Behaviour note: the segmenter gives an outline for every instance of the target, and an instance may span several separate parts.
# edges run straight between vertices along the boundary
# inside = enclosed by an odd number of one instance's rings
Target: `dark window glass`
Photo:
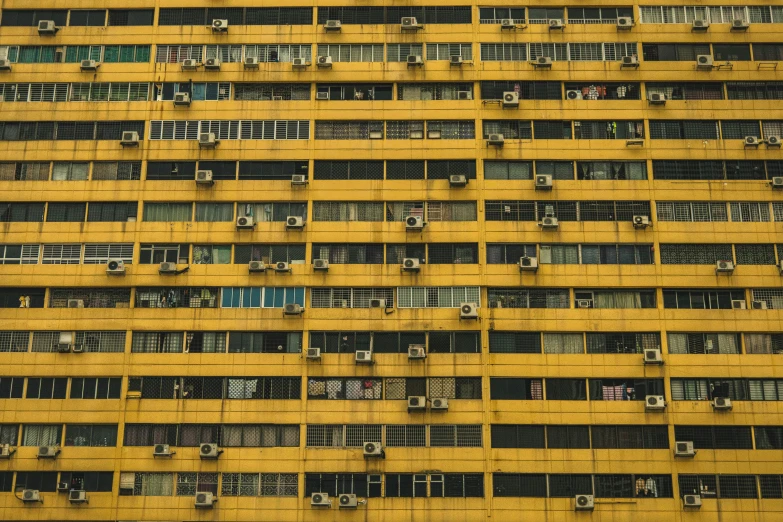
[[[42,492],[52,493],[56,491],[57,483],[57,471],[50,472],[22,471],[18,471],[16,475],[16,480],[15,489],[33,489]]]
[[[547,495],[547,478],[545,474],[517,474],[493,473],[493,496],[498,497],[532,497],[545,498]]]
[[[154,11],[153,9],[110,9],[108,26],[153,26]]]
[[[493,448],[545,448],[544,433],[544,426],[534,425],[505,425],[493,424],[491,428],[491,439]]]
[[[590,448],[590,443],[589,426],[583,426],[570,425],[554,426],[550,425],[546,427],[547,437],[547,447],[551,449],[586,449]]]
[[[573,497],[580,494],[593,494],[593,483],[591,475],[577,474],[551,474],[549,477],[549,496],[553,498],[562,497]]]
[[[290,180],[293,175],[308,175],[308,161],[239,161],[239,179],[256,180]]]
[[[491,400],[543,400],[542,379],[504,378],[490,378],[490,388]]]
[[[69,26],[87,26],[102,27],[106,25],[106,10],[71,10],[70,13]]]
[[[147,175],[146,179],[151,180],[169,180],[182,179],[191,181],[195,180],[196,162],[147,162]]]
[[[546,379],[546,396],[547,400],[587,400],[586,389],[586,383],[584,379]]]

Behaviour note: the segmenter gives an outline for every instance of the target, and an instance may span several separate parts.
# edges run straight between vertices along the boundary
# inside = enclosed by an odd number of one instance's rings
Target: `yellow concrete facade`
[[[668,332],[783,333],[782,311],[752,309],[753,289],[781,289],[780,265],[739,264],[731,275],[716,273],[715,264],[663,264],[659,256],[661,243],[783,244],[777,219],[711,222],[658,221],[657,202],[782,202],[783,192],[771,190],[770,180],[664,180],[654,178],[654,160],[783,161],[780,147],[746,148],[740,139],[650,139],[650,120],[783,120],[782,100],[670,100],[662,106],[647,103],[648,82],[783,82],[783,69],[745,60],[704,72],[688,61],[644,61],[636,68],[621,68],[619,61],[555,61],[550,69],[535,68],[527,61],[481,61],[481,43],[637,43],[673,43],[781,44],[783,23],[752,23],[746,32],[730,31],[730,24],[714,22],[707,33],[692,32],[689,23],[642,23],[641,5],[684,6],[684,2],[597,1],[589,7],[633,7],[634,28],[619,32],[614,24],[568,24],[562,32],[532,22],[506,32],[495,23],[480,23],[479,7],[537,8],[533,3],[432,0],[426,6],[470,6],[472,24],[425,24],[422,31],[401,32],[398,24],[344,25],[339,33],[326,33],[315,15],[319,7],[400,6],[400,1],[138,0],[132,9],[155,9],[153,26],[62,27],[53,38],[39,36],[35,27],[0,26],[1,46],[152,45],[148,63],[102,63],[97,72],[80,72],[78,63],[14,63],[0,78],[3,83],[163,82],[231,82],[232,98],[177,107],[166,101],[119,101],[0,103],[1,121],[145,121],[145,135],[138,147],[121,147],[118,140],[0,141],[1,162],[142,162],[140,180],[0,180],[1,202],[139,202],[138,220],[123,222],[0,222],[0,245],[133,243],[133,260],[123,278],[107,276],[105,264],[0,264],[0,287],[45,289],[44,308],[0,308],[0,341],[3,332],[126,331],[124,353],[48,353],[0,349],[0,378],[26,378],[51,377],[122,377],[121,398],[101,400],[0,398],[0,426],[39,424],[117,424],[116,447],[63,447],[56,460],[38,459],[38,445],[12,444],[16,452],[0,464],[2,472],[114,472],[111,492],[88,492],[89,504],[71,504],[67,494],[41,491],[42,503],[23,503],[9,485],[0,491],[0,520],[289,521],[342,520],[446,522],[492,520],[774,521],[783,518],[783,498],[743,498],[704,498],[701,509],[684,508],[679,475],[783,475],[783,448],[760,450],[755,430],[752,449],[700,449],[694,459],[674,458],[675,426],[783,426],[781,401],[735,400],[731,412],[714,411],[709,401],[672,400],[671,378],[776,379],[783,399],[783,354],[750,353],[744,334],[737,353],[669,353]],[[310,332],[479,332],[480,353],[430,353],[424,362],[411,362],[405,353],[373,353],[374,365],[356,365],[353,354],[323,354],[319,362],[308,361],[303,353],[133,353],[133,332],[209,332],[274,331],[302,332],[302,349],[310,347]],[[314,63],[318,44],[471,43],[473,58],[455,68],[444,59],[409,68],[405,62],[340,62],[327,69],[292,70],[290,63],[263,63],[255,70],[224,62],[220,71],[183,71],[178,63],[155,63],[157,45],[311,44]],[[483,497],[370,498],[356,509],[313,509],[304,478],[317,472],[380,475],[395,474],[477,474],[483,476]],[[177,447],[172,459],[153,458],[151,446],[124,446],[125,425],[134,424],[284,424],[300,426],[297,447],[226,447],[217,461],[200,460],[197,447]],[[480,377],[481,399],[452,399],[447,412],[411,413],[404,400],[308,400],[308,379],[318,377]],[[593,512],[574,511],[575,498],[496,497],[492,478],[496,474],[668,474],[673,488],[668,498],[596,497]],[[492,425],[663,425],[668,433],[668,449],[618,449],[492,448]],[[666,411],[645,411],[644,401],[492,400],[490,381],[498,377],[664,379]],[[141,243],[221,244],[306,244],[305,261],[286,274],[248,274],[247,264],[193,264],[179,276],[159,275],[157,264],[140,264]],[[307,447],[307,425],[480,425],[481,447],[387,447],[385,460],[363,458],[361,447]],[[140,399],[128,396],[129,377],[301,376],[301,400]],[[491,332],[659,332],[664,365],[644,365],[641,353],[490,353]],[[330,264],[328,273],[313,270],[313,243],[477,243],[477,264],[424,264],[419,273],[404,273],[398,264]],[[408,287],[480,287],[479,320],[460,320],[458,308],[313,308],[310,289],[322,287],[393,288]],[[284,317],[280,308],[142,308],[136,305],[138,287],[305,287],[304,315]],[[652,227],[636,230],[630,221],[561,221],[558,231],[545,230],[535,221],[487,221],[486,201],[650,201]],[[238,230],[232,222],[146,222],[143,217],[147,202],[290,202],[307,202],[309,218],[303,231],[286,230],[283,222],[259,222],[254,230]],[[417,233],[406,232],[403,222],[317,221],[312,203],[327,201],[476,201],[476,221],[433,221]],[[518,265],[487,263],[487,244],[641,244],[653,246],[653,264],[541,264],[537,272],[520,272]],[[476,176],[464,188],[450,187],[447,180],[319,180],[312,177],[316,160],[455,160],[476,160]],[[482,135],[482,120],[644,120],[645,137],[642,147],[628,147],[624,139],[507,139],[503,147],[490,146]],[[222,140],[215,149],[200,148],[196,140],[149,140],[151,120],[309,120],[308,140]],[[309,185],[296,187],[286,180],[219,180],[210,188],[182,180],[146,180],[147,162],[166,161],[309,161]],[[532,180],[484,179],[485,161],[644,161],[646,180],[555,180],[551,192],[536,191]],[[316,121],[468,120],[476,123],[474,140],[316,140]],[[636,100],[520,100],[518,110],[481,97],[483,81],[638,82],[642,95]],[[313,8],[312,25],[231,25],[226,35],[200,25],[158,26],[160,9],[180,7],[279,7]],[[143,496],[121,493],[121,473],[216,473],[222,476],[213,509],[195,509],[192,495]],[[225,473],[290,473],[298,476],[296,496],[234,496],[221,494]],[[664,289],[741,290],[748,309],[673,309],[664,307]],[[130,288],[130,305],[116,308],[58,308],[51,305],[52,288]],[[654,308],[577,309],[575,289],[654,289]],[[491,288],[567,289],[568,308],[490,308]],[[394,83],[394,99],[386,101],[317,101],[315,94],[319,83]],[[399,83],[459,82],[473,85],[473,100],[397,100]],[[235,101],[235,83],[308,83],[309,100]],[[3,0],[0,11],[24,9],[129,9],[128,3],[106,0]],[[728,3],[709,0],[698,5],[722,6]],[[551,7],[584,7],[562,2]]]

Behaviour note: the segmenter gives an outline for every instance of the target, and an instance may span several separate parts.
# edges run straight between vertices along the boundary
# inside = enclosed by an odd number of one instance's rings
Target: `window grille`
[[[764,334],[744,333],[746,353],[750,353],[779,354],[783,353],[783,334]]]
[[[439,132],[440,139],[475,139],[475,122],[472,120],[458,121],[427,121],[427,126],[428,138],[432,132]]]
[[[579,354],[584,353],[584,341],[581,333],[544,333],[544,353],[559,354]]]
[[[350,424],[345,426],[345,447],[363,447],[365,442],[381,442],[382,438],[381,434],[382,430],[382,425],[354,425]]]
[[[307,62],[312,62],[312,48],[310,44],[295,45],[277,44],[261,44],[257,45],[245,45],[245,58],[252,57],[258,58],[258,61],[262,63],[277,63],[275,62],[290,63],[295,58],[303,58]]]
[[[423,55],[423,44],[387,44],[387,62],[407,62],[407,57],[412,55],[421,56]]]
[[[98,244],[92,243],[84,244],[84,253],[83,264],[103,264],[107,263],[109,259],[122,259],[125,264],[131,264],[133,261],[133,243]]]
[[[332,288],[314,288],[311,289],[311,306],[314,308],[369,308],[371,299],[386,299],[386,306],[392,306],[394,293],[393,288],[352,288],[348,287],[340,288],[336,287]]]
[[[234,83],[234,100],[249,100],[253,101],[264,100],[310,100],[310,84],[292,83]]]
[[[587,345],[587,353],[643,353],[644,349],[654,349],[660,347],[660,335],[657,333],[629,333],[625,332],[615,333],[592,333],[588,332],[586,335]]]
[[[12,446],[16,446],[18,442],[19,424],[5,424],[0,426],[0,444],[8,444]]]
[[[472,302],[480,305],[480,293],[478,287],[398,287],[398,307],[403,308],[458,308],[462,302]]]
[[[306,447],[342,447],[344,444],[344,439],[345,425],[323,425],[307,424]]]
[[[490,353],[541,353],[541,335],[537,332],[502,332],[494,331],[489,333],[489,349]]]
[[[591,426],[592,448],[597,449],[669,449],[668,428],[662,425],[619,425],[615,426],[609,425]]]
[[[730,202],[729,205],[731,212],[731,221],[736,222],[770,222],[769,204],[765,202]]]
[[[674,432],[676,441],[693,441],[695,449],[753,449],[750,426],[687,426],[675,425]]]
[[[383,161],[336,161],[316,160],[314,163],[314,172],[313,179],[320,180],[383,180]]]
[[[50,301],[49,306],[52,308],[67,308],[69,300],[81,300],[84,308],[113,308],[128,307],[130,300],[130,289],[124,288],[54,288],[50,290]]]
[[[386,122],[386,139],[411,139],[411,133],[418,132],[418,137],[423,139],[424,121],[393,121],[391,120]]]
[[[776,260],[774,245],[768,244],[736,244],[735,248],[737,264],[766,265],[776,265]]]
[[[141,162],[94,162],[92,180],[139,180],[141,171]]]
[[[650,120],[649,122],[651,139],[685,139],[716,140],[720,138],[718,130],[718,121],[702,120],[674,121],[668,120]]]
[[[208,473],[201,472],[197,473],[189,472],[177,472],[176,496],[193,496],[198,492],[210,492],[217,496],[218,476],[220,474],[212,472]]]
[[[488,288],[489,308],[569,308],[569,291],[566,289],[531,289],[509,288]]]
[[[333,63],[346,62],[383,62],[383,45],[381,44],[318,44],[317,51],[317,56],[331,56]]]
[[[313,220],[318,221],[341,222],[356,221],[379,222],[384,220],[384,204],[381,202],[347,202],[313,201]]]
[[[453,56],[458,56],[465,60],[472,60],[472,44],[468,43],[428,43],[426,47],[426,60],[449,60]]]
[[[316,378],[312,377],[308,379],[307,388],[309,398],[314,400],[318,399],[333,400],[378,400],[382,398],[382,379],[376,378]]]
[[[768,309],[783,309],[783,289],[779,288],[768,288],[766,289],[751,289],[752,301],[762,301],[766,303]]]
[[[386,435],[385,440],[385,445],[389,447],[425,447],[426,443],[425,425],[386,425],[385,430]]]
[[[219,289],[216,287],[138,287],[136,293],[136,299],[135,306],[139,308],[217,308],[218,304],[218,298]]]
[[[482,447],[482,425],[430,425],[430,447]]]
[[[315,139],[338,140],[369,140],[371,132],[380,132],[383,137],[384,126],[383,121],[315,121]]]
[[[288,245],[284,244],[264,245],[238,245],[234,246],[234,264],[245,264],[252,260],[258,261],[262,261],[266,264],[281,262],[285,262],[297,264],[303,264],[305,261],[305,245],[292,244]]]
[[[466,83],[448,82],[440,83],[418,82],[416,83],[402,83],[398,84],[398,99],[412,101],[447,100],[460,100],[460,92],[468,92],[468,99],[474,99],[473,87],[473,83]],[[387,134],[388,130],[389,122],[387,122]]]
[[[733,260],[732,244],[679,244],[662,244],[659,246],[661,261],[662,264],[699,264],[714,265],[717,261],[726,260]]]
[[[783,99],[783,82],[726,82],[727,95],[729,100],[778,100]],[[783,12],[780,19],[783,20]]]
[[[528,44],[524,43],[480,43],[480,55],[481,61],[528,61]]]
[[[79,264],[81,259],[81,244],[50,244],[48,245],[43,245],[43,251],[42,264]]]
[[[728,220],[728,216],[725,202],[672,202],[656,201],[657,216],[659,221],[704,222],[724,222]]]
[[[30,332],[24,331],[0,331],[0,352],[27,352],[30,339]]]

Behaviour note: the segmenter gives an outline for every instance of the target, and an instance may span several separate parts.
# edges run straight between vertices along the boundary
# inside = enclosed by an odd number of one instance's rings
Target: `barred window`
[[[462,202],[428,201],[426,206],[427,214],[427,221],[431,222],[450,221],[476,221],[477,217],[476,202],[472,201]]]
[[[532,179],[533,164],[532,161],[484,161],[484,179],[491,180],[527,180]]]
[[[568,44],[564,43],[531,43],[529,46],[529,56],[530,60],[535,60],[540,57],[549,57],[554,61],[568,61]]]
[[[310,89],[309,84],[295,83],[234,83],[234,100],[251,100],[255,101],[260,100],[310,100]]]
[[[496,288],[492,287],[488,289],[489,308],[569,308],[569,293],[568,289],[534,289],[510,288]]]
[[[317,56],[330,56],[335,63],[344,62],[383,62],[383,44],[318,44],[317,51]]]
[[[86,207],[86,203],[49,203],[47,213],[47,222],[83,222],[85,219]]]
[[[423,139],[424,135],[424,121],[398,121],[390,120],[386,122],[386,139]]]
[[[344,444],[345,425],[322,425],[308,424],[306,435],[306,447],[342,447]]]
[[[718,128],[718,122],[709,120],[689,120],[685,121],[665,120],[650,120],[650,139],[685,139],[716,140],[720,138]]]
[[[783,99],[783,82],[726,82],[727,95],[729,100],[779,100]]]
[[[305,244],[246,245],[237,244],[234,248],[234,264],[245,264],[251,261],[262,261],[266,264],[270,264],[280,262],[286,262],[294,264],[305,264]]]
[[[423,56],[423,44],[390,44],[392,43],[386,45],[387,51],[387,62],[407,62],[407,57],[412,55]]]
[[[725,202],[674,202],[656,201],[657,219],[661,221],[702,222],[723,222],[728,221],[727,207]]]
[[[223,473],[221,495],[226,496],[298,496],[298,475],[294,473]]]
[[[393,288],[350,288],[352,287],[317,288],[313,287],[311,290],[311,306],[314,308],[370,308],[370,299],[382,299],[386,301],[386,307],[392,306],[394,293]]]
[[[394,180],[424,179],[424,161],[409,160],[386,160],[386,179]]]
[[[675,441],[688,441],[693,442],[695,449],[753,449],[750,426],[689,426],[675,425],[674,430]]]
[[[398,99],[410,101],[451,100],[466,100],[474,99],[473,84],[465,82],[418,82],[414,83],[398,83],[397,89]],[[375,99],[379,99],[377,96],[377,88]],[[388,131],[388,121],[387,123],[387,133]]]
[[[220,307],[225,308],[282,308],[287,304],[298,304],[304,307],[304,287],[223,287],[221,291]]]
[[[226,353],[226,332],[188,332],[186,335],[186,342],[185,353]]]
[[[664,425],[626,425],[606,426],[591,426],[592,444],[593,449],[669,449],[668,428]],[[676,440],[684,440],[677,437]]]
[[[574,139],[640,139],[645,137],[644,125],[642,121],[574,121]],[[652,120],[651,123],[651,135],[652,133]]]
[[[679,243],[677,244],[662,244],[659,246],[661,261],[662,264],[700,264],[713,265],[718,261],[726,260],[733,261],[732,244],[709,244]]]
[[[389,447],[425,447],[426,443],[426,436],[425,431],[426,427],[423,425],[386,425],[385,430],[386,434],[385,439],[385,445]]]
[[[528,61],[527,43],[480,43],[480,55],[481,61]]]
[[[81,259],[81,244],[50,244],[48,245],[43,245],[43,249],[42,264],[79,264]]]
[[[138,332],[133,332],[131,347],[131,353],[182,353],[183,349],[183,332]]]
[[[333,222],[340,221],[344,222],[351,221],[359,221],[376,222],[383,221],[384,215],[383,211],[384,207],[383,202],[345,202],[315,201],[313,204],[313,221],[329,221]]]
[[[731,211],[731,221],[736,222],[770,222],[769,204],[765,202],[730,202],[729,207]]]
[[[375,161],[361,161],[357,160],[349,161],[334,161],[316,160],[314,163],[314,169],[313,180],[383,180],[383,161],[379,160]]]
[[[136,472],[138,473],[121,473],[121,484],[133,484],[132,496],[173,496],[173,485],[174,473],[168,473]]]
[[[587,353],[642,353],[646,349],[651,349],[660,348],[660,333],[630,333],[626,332],[612,333],[593,333],[589,332],[586,334],[587,346]]]
[[[768,309],[783,309],[783,289],[779,288],[767,288],[765,289],[751,289],[752,301],[761,301],[766,303]]]
[[[19,426],[18,424],[0,424],[0,444],[8,444],[11,446],[16,446],[18,442]]]
[[[482,447],[482,425],[430,425],[430,447]]]
[[[217,495],[218,481],[218,473],[214,472],[201,472],[197,473],[191,472],[177,472],[176,496],[192,496],[199,492],[210,492],[214,495]]]
[[[544,333],[543,339],[544,345],[544,353],[561,354],[579,354],[584,353],[584,341],[581,333]]]
[[[753,353],[757,354],[761,353],[766,354],[779,354],[783,353],[783,334],[777,333],[772,334],[754,333],[744,333],[746,353]]]
[[[17,353],[22,352],[27,352],[28,350],[30,338],[30,332],[26,331],[0,331],[0,352],[13,352]]]
[[[292,62],[294,58],[302,58],[307,62],[311,62],[312,58],[312,48],[310,44],[291,45],[281,44],[260,44],[256,45],[245,45],[245,58],[252,57],[258,58],[258,61],[262,63],[275,63],[277,62],[288,63]]]
[[[380,133],[380,137],[383,138],[383,130],[384,126],[383,121],[315,121],[315,139],[338,140],[366,140],[370,139],[372,133]]]
[[[378,378],[320,378],[310,377],[307,383],[308,399],[343,400],[378,400],[382,398],[382,379]]]
[[[428,43],[426,47],[426,60],[449,60],[453,56],[458,56],[465,60],[472,60],[472,44],[468,43]]]
[[[480,293],[478,287],[398,287],[397,291],[398,295],[398,307],[403,308],[455,308],[459,307],[461,303],[470,302],[480,305]]]
[[[313,260],[322,259],[334,264],[383,264],[384,257],[383,250],[383,244],[316,244],[313,244]]]
[[[537,332],[505,332],[493,331],[489,333],[489,349],[490,353],[541,353],[541,334]]]
[[[71,306],[87,308],[113,308],[128,307],[130,302],[130,288],[87,288],[81,287],[79,288],[54,288],[50,290],[50,301],[49,306],[52,308],[65,308],[69,307],[69,301]]]
[[[735,248],[737,264],[766,265],[772,265],[776,264],[776,259],[774,245],[768,244],[736,244]]]
[[[495,121],[489,120],[483,120],[483,135],[484,139],[488,139],[491,134],[502,134],[505,139],[522,139],[529,140],[533,138],[531,121],[515,120],[499,120]]]

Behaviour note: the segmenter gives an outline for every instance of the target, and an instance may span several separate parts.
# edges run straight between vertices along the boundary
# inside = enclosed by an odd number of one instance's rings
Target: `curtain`
[[[582,334],[572,333],[544,333],[544,352],[552,354],[573,354],[584,353]]]
[[[752,354],[768,354],[772,353],[772,337],[768,334],[745,334],[746,353]]]
[[[170,473],[143,473],[142,476],[142,495],[147,496],[171,496],[173,489],[173,475]]]
[[[191,221],[192,205],[189,203],[145,203],[144,208],[144,221],[151,222],[184,222]]]
[[[684,354],[688,353],[688,349],[687,334],[681,333],[668,333],[668,352],[672,354]]]
[[[196,222],[228,222],[233,221],[233,203],[196,203]]]

